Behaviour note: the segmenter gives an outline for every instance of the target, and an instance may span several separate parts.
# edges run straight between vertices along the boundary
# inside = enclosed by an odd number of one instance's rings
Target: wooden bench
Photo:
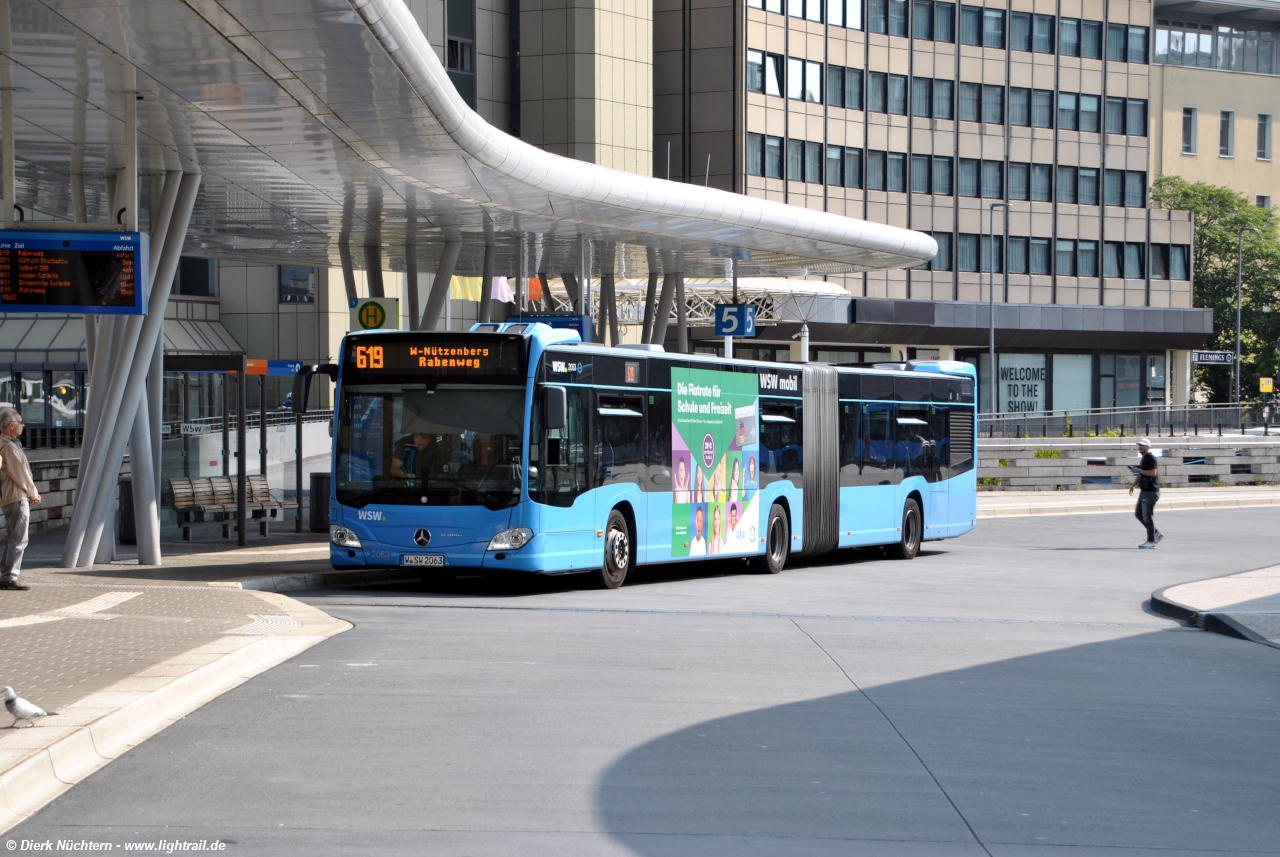
[[[197,478],[171,477],[170,482],[172,506],[177,514],[184,541],[191,541],[191,525],[196,522],[213,521],[221,522],[223,538],[229,538],[231,525],[237,513],[236,490],[238,481],[236,477],[217,476]],[[268,536],[268,522],[270,518],[282,517],[282,509],[298,509],[297,501],[277,501],[271,498],[269,485],[265,476],[248,476],[246,496],[246,512],[248,518],[259,521],[261,535]]]

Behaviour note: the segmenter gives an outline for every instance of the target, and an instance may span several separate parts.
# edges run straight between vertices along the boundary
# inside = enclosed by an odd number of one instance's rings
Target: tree
[[[1209,347],[1235,352],[1237,253],[1240,227],[1252,227],[1257,233],[1244,232],[1241,314],[1241,396],[1244,401],[1259,398],[1259,378],[1276,376],[1280,334],[1280,242],[1277,238],[1277,219],[1273,211],[1252,205],[1243,195],[1231,189],[1202,182],[1189,182],[1180,177],[1162,175],[1155,180],[1150,193],[1151,207],[1192,211],[1194,222],[1193,281],[1193,305],[1213,309],[1214,333]],[[1210,402],[1230,402],[1233,394],[1231,373],[1218,367],[1196,367],[1194,383],[1197,390],[1208,393]]]

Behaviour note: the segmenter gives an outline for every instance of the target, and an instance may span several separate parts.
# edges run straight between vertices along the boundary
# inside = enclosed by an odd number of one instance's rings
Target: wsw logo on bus
[[[382,511],[372,510],[359,510],[357,513],[358,519],[364,521],[382,521],[386,520],[384,513]]]

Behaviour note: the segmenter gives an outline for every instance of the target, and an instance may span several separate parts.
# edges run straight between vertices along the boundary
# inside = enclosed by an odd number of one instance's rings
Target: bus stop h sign
[[[756,306],[749,304],[739,305],[719,305],[715,307],[715,336],[737,336],[752,337],[756,335]]]
[[[355,331],[381,329],[398,329],[399,316],[398,309],[398,298],[348,299],[351,312],[351,329]]]

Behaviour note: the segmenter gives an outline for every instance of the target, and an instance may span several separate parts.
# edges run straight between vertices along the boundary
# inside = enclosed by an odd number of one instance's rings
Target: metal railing
[[[294,425],[296,415],[290,410],[273,410],[266,413],[268,427]],[[333,414],[333,410],[310,410],[302,417],[303,423],[330,422]],[[185,422],[196,425],[206,425],[210,427],[210,433],[220,433],[222,426],[222,416],[189,419]],[[246,413],[246,431],[253,431],[259,428],[261,420],[259,411],[253,410]],[[167,439],[180,437],[183,421],[167,421],[163,424],[169,429],[169,433],[164,435]],[[228,431],[235,432],[237,425],[237,416],[233,413],[227,415]]]
[[[81,446],[84,431],[83,427],[48,427],[26,426],[21,442],[26,449],[50,449],[73,448]]]
[[[1204,403],[1172,406],[1162,405],[1023,413],[982,414],[979,418],[979,438],[1095,437],[1182,436],[1233,434],[1251,432],[1280,435],[1280,408],[1265,409],[1261,404]]]

